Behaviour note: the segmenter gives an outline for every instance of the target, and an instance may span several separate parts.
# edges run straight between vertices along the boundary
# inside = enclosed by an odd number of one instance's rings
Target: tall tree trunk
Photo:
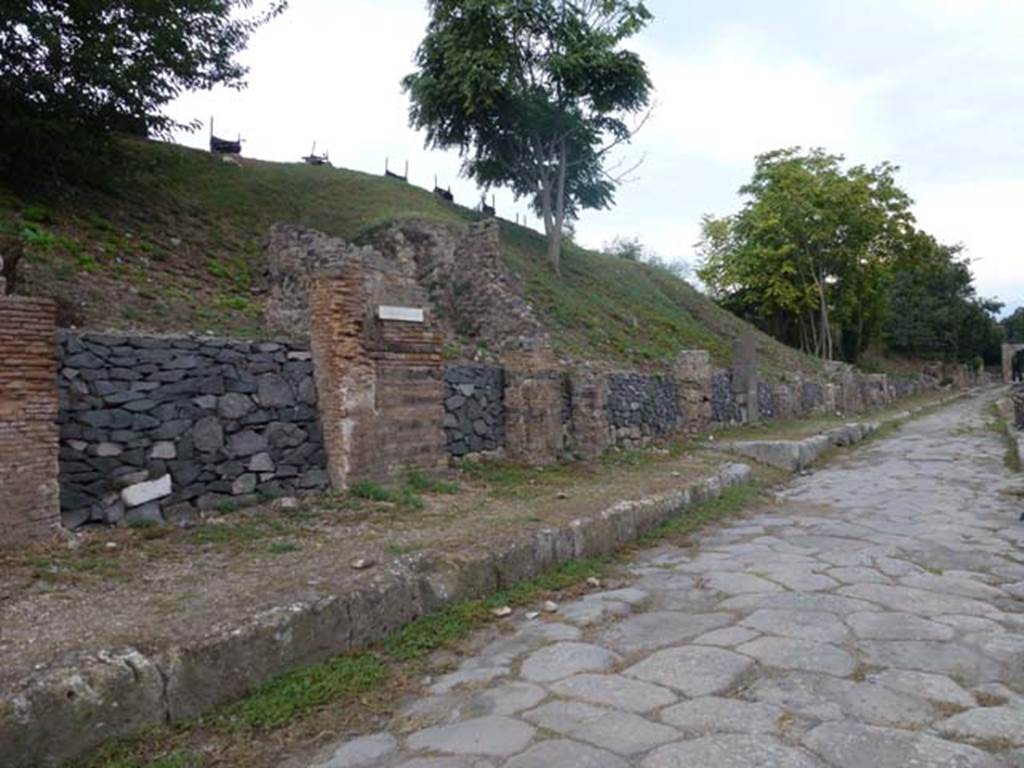
[[[562,236],[563,238],[565,215],[565,192],[567,169],[567,148],[566,139],[562,138],[559,145],[558,172],[556,185],[553,218],[554,230],[548,232],[548,256],[553,268],[557,275],[561,276],[560,261]]]
[[[833,360],[833,347],[832,332],[829,319],[827,302],[825,290],[824,270],[822,269],[820,274],[815,276],[815,281],[819,292],[820,308],[820,314],[822,359],[828,361]]]

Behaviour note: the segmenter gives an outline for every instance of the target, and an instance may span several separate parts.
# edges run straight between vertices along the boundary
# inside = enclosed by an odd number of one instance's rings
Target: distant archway
[[[1003,375],[1004,383],[1024,382],[1024,344],[1004,344],[1002,348]]]

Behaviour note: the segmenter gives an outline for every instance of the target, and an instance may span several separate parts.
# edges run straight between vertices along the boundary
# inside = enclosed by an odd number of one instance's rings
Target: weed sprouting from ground
[[[213,720],[219,726],[229,730],[266,731],[286,726],[305,714],[334,701],[350,699],[383,683],[389,675],[389,670],[379,658],[368,653],[335,657],[326,662],[279,676],[262,685],[245,698],[214,715]]]

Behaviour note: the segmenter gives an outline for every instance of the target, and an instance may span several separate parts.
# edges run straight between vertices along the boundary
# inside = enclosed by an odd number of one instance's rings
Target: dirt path
[[[638,555],[629,567],[636,579],[630,588],[588,595],[546,618],[516,618],[514,631],[486,645],[449,675],[430,681],[430,694],[408,703],[386,732],[329,747],[314,760],[291,760],[288,766],[420,768],[625,768],[744,768],[756,766],[871,768],[882,766],[1024,766],[1024,524],[1019,523],[1024,478],[1012,475],[1003,463],[1004,446],[989,426],[991,393],[957,402],[788,485],[771,507],[700,537],[695,548],[661,547]]]

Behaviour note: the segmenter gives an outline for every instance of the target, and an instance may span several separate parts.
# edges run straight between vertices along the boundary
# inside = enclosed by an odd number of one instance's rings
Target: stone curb
[[[853,422],[801,440],[728,441],[718,444],[719,450],[740,455],[766,465],[792,473],[800,471],[810,466],[833,448],[850,446],[860,442],[883,426],[905,421],[928,409],[944,406],[967,395],[969,392],[958,392],[950,396],[942,398],[931,404],[898,412],[881,421]]]
[[[805,469],[834,447],[846,447],[859,442],[876,431],[881,425],[877,422],[848,424],[802,440],[748,441],[739,441],[719,444],[723,450],[750,458],[760,463],[789,472],[795,472]]]
[[[132,648],[77,654],[43,671],[29,675],[0,693],[0,764],[8,768],[55,766],[113,739],[132,735],[147,727],[193,717],[244,694],[276,675],[370,645],[412,620],[452,602],[484,596],[572,559],[610,554],[688,508],[719,496],[725,488],[750,481],[751,467],[736,463],[723,466],[713,475],[681,490],[615,504],[597,513],[512,540],[500,549],[475,553],[459,559],[423,554],[404,557],[369,574],[357,590],[282,606],[259,613],[237,627],[222,628],[196,643],[146,652]]]

